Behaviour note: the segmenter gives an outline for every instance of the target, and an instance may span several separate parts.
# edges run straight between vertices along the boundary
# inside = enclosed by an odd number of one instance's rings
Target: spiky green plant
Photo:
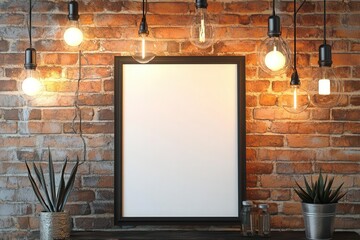
[[[321,171],[318,178],[314,183],[311,177],[311,186],[308,182],[304,176],[305,188],[303,188],[296,182],[298,189],[294,189],[297,194],[302,200],[304,203],[321,204],[325,204],[336,203],[347,193],[341,193],[340,190],[344,183],[343,183],[335,190],[331,189],[334,181],[334,176],[328,180],[327,174],[324,181]]]
[[[64,175],[68,159],[67,157],[66,157],[61,173],[59,185],[57,189],[57,193],[56,195],[55,177],[54,168],[51,153],[49,148],[48,166],[49,170],[49,183],[46,182],[43,170],[40,163],[38,168],[33,161],[33,170],[35,174],[39,184],[36,184],[29,167],[27,162],[25,161],[30,181],[35,194],[37,198],[43,207],[45,212],[63,212],[67,201],[75,182],[75,178],[79,163],[79,158],[77,157],[76,163],[72,169],[70,176],[67,182],[65,184]]]

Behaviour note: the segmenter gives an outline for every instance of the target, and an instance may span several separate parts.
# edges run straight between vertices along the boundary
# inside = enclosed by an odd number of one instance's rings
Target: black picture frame
[[[124,216],[124,175],[126,175],[124,164],[126,160],[124,156],[124,134],[127,130],[124,122],[124,93],[125,89],[124,82],[124,78],[127,66],[141,70],[145,64],[139,64],[130,57],[126,56],[116,56],[114,68],[115,72],[114,86],[115,102],[115,159],[114,163],[115,167],[114,180],[114,223],[117,225],[132,225],[155,224],[208,224],[212,225],[227,224],[239,224],[241,205],[242,200],[246,199],[246,157],[245,150],[246,152],[245,110],[245,56],[171,56],[157,57],[148,64],[146,64],[147,68],[154,66],[154,68],[161,66],[174,65],[186,68],[188,66],[197,66],[203,65],[211,67],[216,66],[234,66],[236,72],[234,80],[236,84],[236,111],[236,127],[237,143],[236,141],[237,155],[236,159],[237,167],[236,171],[237,175],[237,197],[236,201],[237,207],[237,211],[236,216],[206,216],[134,216]],[[217,176],[220,182],[223,176]],[[205,72],[205,78],[207,73]]]

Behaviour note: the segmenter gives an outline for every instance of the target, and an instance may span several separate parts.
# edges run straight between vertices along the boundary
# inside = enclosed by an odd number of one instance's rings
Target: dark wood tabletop
[[[240,232],[236,231],[115,231],[108,232],[102,231],[97,231],[93,232],[73,232],[70,239],[84,239],[89,240],[96,239],[101,240],[99,239],[116,240],[114,239],[123,240],[178,240],[182,239],[191,240],[226,240],[257,239],[286,240],[305,240],[305,232],[272,232],[270,238],[252,237],[241,237]],[[354,232],[335,232],[334,235],[333,240],[360,240],[360,236]]]

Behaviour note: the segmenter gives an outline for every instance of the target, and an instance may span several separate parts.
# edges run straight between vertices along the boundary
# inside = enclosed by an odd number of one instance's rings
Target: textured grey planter
[[[66,239],[70,237],[70,221],[69,214],[66,212],[41,212],[40,215],[40,238],[41,240],[62,239]]]
[[[325,240],[332,239],[333,234],[334,230],[334,226],[336,211],[336,203],[330,204],[316,204],[302,203],[302,207],[304,219],[305,227],[306,238],[313,240]]]

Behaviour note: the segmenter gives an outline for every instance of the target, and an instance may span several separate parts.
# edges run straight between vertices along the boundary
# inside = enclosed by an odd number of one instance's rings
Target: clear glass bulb
[[[333,70],[333,68],[324,66],[318,68],[318,70],[313,73],[313,81],[309,82],[309,87],[310,99],[312,104],[317,107],[325,108],[329,108],[334,107],[338,105],[342,97],[343,87],[342,83],[337,77]]]
[[[280,106],[284,108],[287,111],[291,113],[299,113],[305,110],[309,105],[309,96],[307,91],[301,88],[300,89],[300,85],[291,85],[289,89],[282,93],[282,94],[279,98],[279,102]]]
[[[199,48],[204,49],[209,47],[213,45],[214,41],[214,29],[212,25],[212,21],[209,16],[206,8],[198,8],[197,7],[196,12],[191,24],[190,41],[192,44]]]
[[[154,59],[155,57],[156,44],[147,37],[146,34],[141,34],[139,39],[136,40],[132,46],[132,55],[133,59],[140,63],[147,63]]]
[[[79,25],[78,21],[74,21],[70,20],[69,22],[69,26],[67,28],[64,33],[64,39],[66,43],[70,46],[74,46],[72,47],[78,46],[82,43],[83,39],[83,34],[79,27]]]
[[[37,71],[32,69],[27,69],[26,72],[26,77],[24,81],[22,83],[22,91],[27,95],[32,97],[40,94],[42,90],[43,87],[41,82],[39,79]]]
[[[260,67],[266,72],[270,74],[280,74],[285,72],[287,68],[291,65],[290,55],[290,51],[288,46],[284,40],[280,37],[269,37],[264,40],[261,44],[259,48],[258,55],[260,63]]]

